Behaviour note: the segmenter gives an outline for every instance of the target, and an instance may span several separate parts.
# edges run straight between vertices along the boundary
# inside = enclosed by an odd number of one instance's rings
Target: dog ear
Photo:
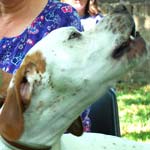
[[[75,120],[74,121],[67,130],[67,132],[74,134],[72,135],[81,136],[83,133],[83,127],[81,117],[80,116]]]
[[[27,76],[31,74],[34,68],[34,65],[30,63],[30,64],[22,66],[16,73],[13,77],[13,78],[7,91],[7,94],[6,99],[2,107],[0,115],[0,134],[5,138],[10,141],[14,141],[18,139],[21,135],[23,131],[24,127],[23,111],[24,111],[26,106],[29,105],[30,99],[32,92],[32,88],[28,81],[27,80]]]
[[[19,96],[16,91],[16,89],[17,88],[13,87],[12,88],[8,90],[8,94],[4,104],[2,108],[2,110],[0,116],[0,134],[5,138],[11,141],[17,140],[20,136],[23,130],[23,122],[22,109],[21,102]]]
[[[23,121],[22,110],[22,106],[18,89],[15,84],[10,88],[8,88],[7,95],[6,99],[2,107],[1,113],[0,116],[0,134],[5,138],[8,140],[13,141],[17,140],[20,136],[23,130]]]

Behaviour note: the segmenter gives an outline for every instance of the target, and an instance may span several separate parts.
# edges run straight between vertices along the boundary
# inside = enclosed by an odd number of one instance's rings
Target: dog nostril
[[[114,59],[117,59],[124,55],[125,52],[129,51],[129,46],[128,48],[129,43],[127,42],[123,44],[121,44],[123,45],[113,51],[112,56]]]

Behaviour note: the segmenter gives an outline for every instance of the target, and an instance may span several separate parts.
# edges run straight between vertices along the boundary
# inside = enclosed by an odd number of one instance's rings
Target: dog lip
[[[125,52],[129,51],[130,47],[129,49],[129,44],[130,40],[128,40],[128,41],[123,43],[117,48],[113,51],[112,56],[114,59],[117,59],[124,55]]]
[[[133,34],[130,35],[127,41],[121,44],[117,47],[115,49],[112,54],[112,58],[117,59],[121,58],[126,52],[127,54],[128,59],[131,59],[139,55],[144,55],[142,54],[147,53],[146,46],[146,44],[144,40],[137,31],[136,33],[135,31],[135,36],[133,36]]]

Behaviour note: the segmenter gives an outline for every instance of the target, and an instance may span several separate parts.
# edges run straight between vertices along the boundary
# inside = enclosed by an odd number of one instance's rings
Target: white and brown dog
[[[146,48],[144,40],[138,35],[134,36],[134,23],[129,14],[123,6],[120,6],[102,20],[94,30],[81,33],[72,27],[66,27],[58,29],[52,32],[44,38],[32,48],[26,56],[16,74],[13,76],[7,91],[7,97],[1,109],[0,118],[0,131],[1,137],[0,150],[19,150],[74,150],[103,150],[107,149],[116,150],[145,150],[150,149],[150,145],[142,144],[125,140],[112,136],[90,133],[85,133],[80,137],[76,137],[70,134],[63,134],[74,120],[80,115],[80,113],[102,95],[106,89],[114,83],[114,81],[141,60],[146,52]],[[82,127],[77,123],[71,125],[70,129],[72,133],[78,135],[82,134]],[[80,118],[75,121],[80,123]]]

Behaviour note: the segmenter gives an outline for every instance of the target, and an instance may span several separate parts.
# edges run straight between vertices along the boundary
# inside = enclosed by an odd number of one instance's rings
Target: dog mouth
[[[125,55],[123,54],[129,51],[130,50],[129,43],[130,43],[133,38],[134,40],[134,37],[130,35],[129,39],[125,42],[122,43],[121,46],[119,46],[113,51],[112,56],[115,60],[116,59],[121,58],[121,56]]]
[[[124,54],[127,54],[127,56],[130,60],[131,59],[137,56],[142,55],[146,52],[146,44],[144,40],[140,35],[138,31],[137,33],[135,30],[135,26],[134,26],[131,33],[126,41],[124,42],[115,49],[112,54],[112,58],[117,59],[121,58]]]

